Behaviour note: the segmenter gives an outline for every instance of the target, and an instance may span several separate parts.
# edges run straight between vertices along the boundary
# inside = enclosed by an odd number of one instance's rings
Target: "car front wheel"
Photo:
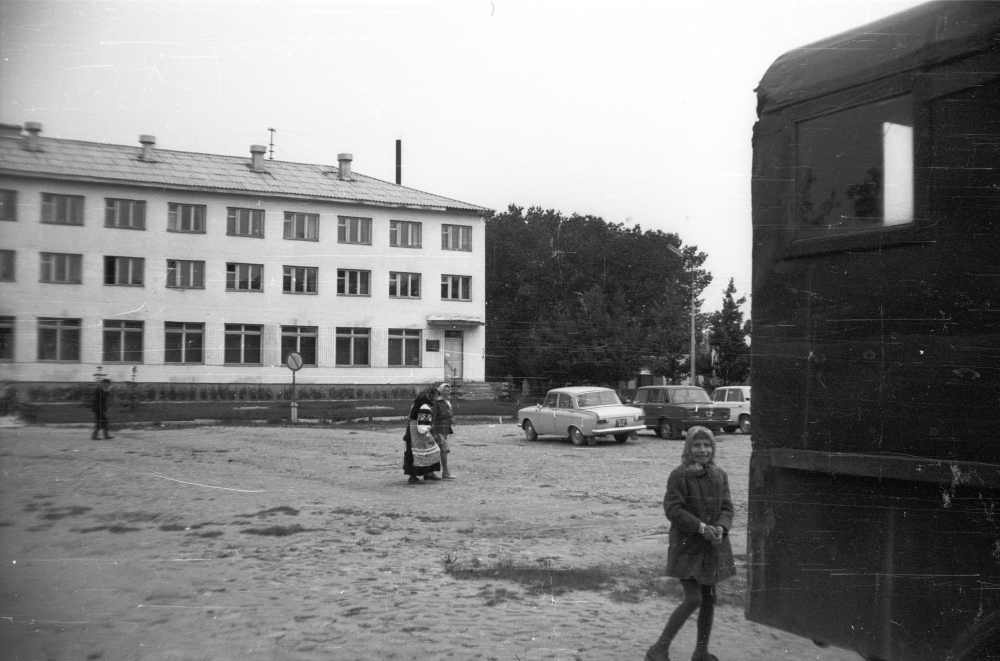
[[[751,424],[750,415],[742,414],[739,419],[739,428],[742,433],[746,434],[750,433]]]
[[[525,420],[523,424],[523,429],[525,438],[528,442],[532,442],[536,441],[538,437],[537,433],[530,420]]]
[[[569,438],[572,444],[576,446],[582,446],[585,442],[585,438],[581,430],[575,427],[570,427],[568,432]]]
[[[668,440],[673,439],[678,437],[678,430],[669,420],[660,420],[657,430],[657,433],[660,437]]]

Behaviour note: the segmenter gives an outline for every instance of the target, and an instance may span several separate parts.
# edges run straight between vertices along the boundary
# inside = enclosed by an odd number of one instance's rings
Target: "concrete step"
[[[497,399],[499,392],[498,387],[493,384],[484,382],[461,382],[452,386],[452,396],[460,400],[490,400]]]

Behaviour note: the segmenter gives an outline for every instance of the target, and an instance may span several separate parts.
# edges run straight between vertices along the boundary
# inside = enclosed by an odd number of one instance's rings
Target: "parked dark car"
[[[714,432],[719,432],[729,421],[729,408],[725,406],[715,406],[705,390],[697,386],[675,385],[645,386],[638,389],[635,394],[634,405],[642,408],[645,427],[654,430],[659,437],[667,439],[678,439],[691,426],[699,425],[707,427]]]

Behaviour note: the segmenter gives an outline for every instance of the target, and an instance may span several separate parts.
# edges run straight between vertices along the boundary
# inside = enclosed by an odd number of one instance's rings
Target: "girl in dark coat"
[[[708,652],[708,643],[714,617],[715,583],[736,573],[728,533],[731,527],[734,512],[726,473],[714,464],[715,440],[710,429],[697,426],[689,429],[682,457],[682,464],[669,475],[663,502],[664,511],[670,522],[667,575],[680,579],[684,592],[684,599],[673,612],[657,642],[647,652],[645,661],[669,661],[669,647],[680,628],[694,611],[698,610],[696,647],[691,661],[719,661],[716,657]]]

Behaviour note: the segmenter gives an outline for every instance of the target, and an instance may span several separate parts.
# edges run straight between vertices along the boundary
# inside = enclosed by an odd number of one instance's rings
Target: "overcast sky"
[[[395,179],[395,139],[403,140],[403,184],[502,211],[511,203],[599,216],[608,221],[673,232],[710,255],[707,264],[715,279],[703,309],[717,309],[730,276],[741,294],[749,293],[751,260],[750,192],[751,132],[755,116],[755,86],[771,62],[785,51],[921,3],[910,0],[605,1],[433,0],[179,2],[0,0],[0,123],[42,122],[47,136],[136,145],[139,134],[154,134],[161,148],[248,156],[250,144],[268,144],[268,127],[276,128],[274,157],[281,160],[335,164],[337,152],[353,152],[355,171],[390,181]]]

